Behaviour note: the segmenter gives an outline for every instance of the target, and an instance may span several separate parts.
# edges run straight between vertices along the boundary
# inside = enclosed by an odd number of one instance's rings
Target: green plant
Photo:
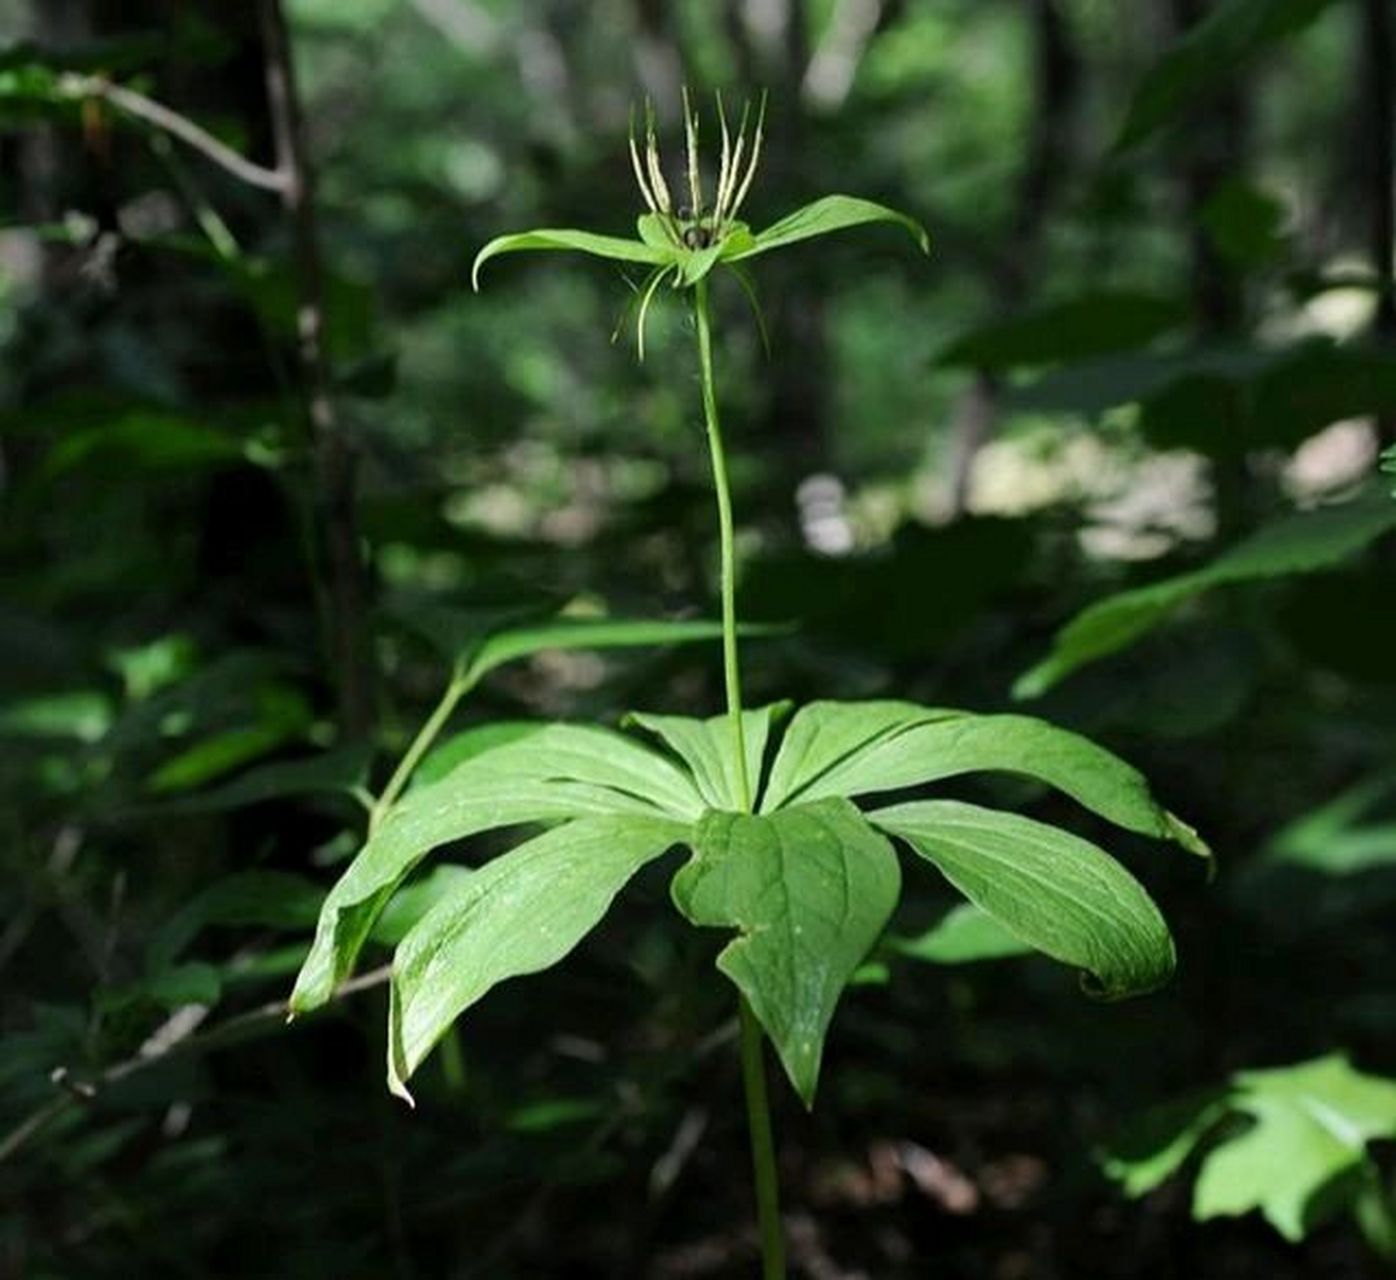
[[[634,241],[561,228],[502,236],[484,247],[474,266],[510,251],[568,249],[652,267],[638,303],[639,340],[654,293],[665,280],[690,296],[719,525],[726,715],[708,719],[634,713],[623,731],[573,724],[534,725],[386,806],[368,841],[324,902],[313,945],[292,995],[293,1012],[317,1008],[344,982],[380,911],[430,849],[493,828],[543,823],[548,829],[481,867],[448,892],[400,942],[393,961],[387,1067],[390,1089],[408,1100],[407,1081],[458,1016],[498,982],[557,963],[598,922],[619,890],[641,867],[680,845],[691,853],[672,881],[673,904],[689,923],[735,933],[716,962],[739,991],[741,1046],[765,1276],[784,1275],[773,1146],[765,1090],[762,1037],[769,1037],[787,1076],[806,1106],[813,1104],[826,1033],[841,993],[887,924],[901,892],[894,838],[925,860],[1018,941],[1085,971],[1095,992],[1111,998],[1155,988],[1173,971],[1174,947],[1164,920],[1143,888],[1105,853],[1082,837],[1015,814],[949,800],[923,800],[863,809],[855,801],[986,769],[1027,775],[1057,789],[1122,828],[1207,853],[1195,832],[1157,805],[1140,773],[1095,744],[1037,719],[932,708],[896,701],[743,707],[739,665],[733,516],[717,394],[708,285],[715,268],[730,267],[751,297],[744,261],[802,240],[867,223],[900,224],[926,249],[926,233],[905,214],[842,194],[823,197],[755,234],[737,218],[760,155],[761,120],[732,136],[719,102],[720,162],[713,201],[704,202],[696,119],[686,105],[688,209],[676,209],[664,177],[652,120],[631,156],[646,205]]]
[[[1352,1215],[1369,1246],[1383,1259],[1396,1263],[1396,1203],[1367,1147],[1372,1140],[1396,1137],[1396,1082],[1355,1071],[1344,1055],[1337,1054],[1283,1068],[1237,1072],[1224,1088],[1172,1103],[1145,1114],[1106,1156],[1105,1167],[1131,1197],[1142,1196],[1176,1173],[1196,1150],[1203,1152],[1191,1207],[1196,1220],[1259,1211],[1288,1241],[1300,1241],[1317,1226],[1346,1211]]]

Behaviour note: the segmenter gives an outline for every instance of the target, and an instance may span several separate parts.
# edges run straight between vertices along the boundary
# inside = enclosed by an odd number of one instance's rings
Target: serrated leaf
[[[702,811],[702,800],[684,772],[659,754],[606,729],[552,724],[529,736],[470,759],[436,783],[416,789],[399,802],[327,895],[310,952],[289,1003],[293,1012],[304,1012],[323,1004],[350,969],[374,919],[402,880],[433,847],[488,830],[527,823],[554,822],[591,815],[669,816],[692,822]]]
[[[846,760],[912,726],[964,714],[960,712],[922,707],[910,702],[888,700],[852,703],[818,700],[799,709],[784,734],[762,799],[761,812],[770,812],[788,804]]]
[[[684,761],[706,806],[713,809],[742,810],[745,806],[737,773],[735,733],[731,716],[725,715],[705,719],[637,713],[629,714],[626,720],[655,735]],[[777,703],[742,713],[743,743],[752,800],[758,793],[766,747],[772,725],[788,713],[789,703]]]
[[[901,875],[892,847],[845,798],[833,798],[763,816],[709,811],[695,828],[693,859],[675,875],[672,890],[677,909],[694,925],[740,929],[740,935],[718,956],[718,966],[739,988],[772,1041],[791,1082],[807,1107],[813,1102],[827,1029],[840,995],[879,936],[897,901]]]
[[[1156,989],[1170,978],[1175,964],[1174,947],[1164,919],[1141,885],[1115,861],[1088,841],[1054,827],[1017,815],[953,801],[924,801],[873,811],[867,816],[876,826],[904,840],[916,852],[934,864],[965,896],[1027,945],[1090,974],[1100,995],[1117,998]]]
[[[582,818],[549,831],[483,866],[444,898],[407,934],[394,956],[389,1025],[388,1078],[390,1090],[411,1102],[405,1083],[456,1018],[500,981],[546,968],[563,958],[600,920],[618,891],[639,868],[688,836],[689,825],[668,819],[630,815]]]
[[[930,929],[915,937],[896,937],[889,940],[889,949],[902,956],[940,965],[957,965],[1029,954],[1033,948],[1016,936],[992,916],[971,902],[962,902],[951,909]]]
[[[653,265],[669,264],[675,261],[676,251],[637,240],[631,240],[572,229],[539,229],[531,231],[504,235],[492,240],[479,251],[472,266],[472,285],[478,292],[480,270],[488,260],[505,253],[524,251],[575,251],[606,259]]]
[[[924,228],[912,218],[888,207],[862,198],[836,194],[823,197],[796,210],[755,235],[749,247],[736,241],[736,251],[727,254],[723,260],[732,262],[743,261],[800,241],[871,223],[889,223],[901,226],[911,234],[923,252],[929,254],[929,239]]]
[[[843,736],[830,742],[855,739],[859,709],[866,706],[868,727],[884,726],[863,745],[853,748],[799,785],[785,788],[783,804],[834,795],[850,796],[898,790],[972,772],[1000,771],[1026,775],[1054,787],[1120,827],[1157,838],[1171,840],[1194,853],[1206,856],[1206,848],[1192,830],[1157,804],[1142,773],[1084,737],[1034,718],[1011,715],[982,715],[926,709],[919,721],[905,704],[846,704],[843,712],[824,711],[821,716],[841,728]],[[794,738],[801,719],[797,717],[788,736]],[[792,767],[790,776],[804,776]]]
[[[1206,1157],[1195,1188],[1194,1216],[1200,1219],[1243,1214],[1258,1209],[1285,1238],[1296,1242],[1338,1206],[1324,1194],[1344,1175],[1357,1169],[1366,1158],[1366,1144],[1375,1139],[1396,1137],[1396,1082],[1356,1072],[1343,1055],[1333,1055],[1290,1067],[1237,1073],[1233,1080],[1232,1108],[1252,1118],[1255,1125],[1238,1136],[1217,1146]]]
[[[1362,497],[1343,504],[1283,518],[1257,531],[1206,567],[1108,597],[1085,609],[1057,633],[1049,656],[1021,676],[1013,687],[1016,698],[1036,697],[1080,667],[1128,647],[1150,631],[1185,602],[1217,586],[1316,571],[1338,564],[1396,526],[1396,506],[1385,500]]]

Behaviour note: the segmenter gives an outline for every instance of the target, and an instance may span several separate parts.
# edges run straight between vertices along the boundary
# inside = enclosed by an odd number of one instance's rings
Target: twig
[[[198,1033],[194,1029],[202,1020],[200,1005],[178,1010],[147,1039],[135,1055],[104,1069],[93,1079],[80,1079],[60,1066],[50,1075],[53,1083],[65,1091],[33,1112],[0,1141],[0,1165],[13,1156],[40,1132],[75,1105],[95,1098],[108,1088],[136,1074],[180,1056],[199,1055],[262,1035],[286,1024],[288,1009],[286,1000],[270,1001]],[[387,982],[391,974],[391,965],[385,965],[344,982],[333,995],[336,1002]],[[191,1016],[191,1011],[200,1011],[200,1016]]]
[[[181,141],[230,174],[247,184],[264,190],[282,192],[287,184],[287,176],[278,169],[270,169],[254,163],[223,143],[202,127],[170,108],[140,93],[97,76],[66,74],[60,81],[60,90],[76,98],[97,98]]]

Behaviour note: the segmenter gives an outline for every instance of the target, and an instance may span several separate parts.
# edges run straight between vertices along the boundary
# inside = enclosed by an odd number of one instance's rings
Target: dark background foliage
[[[1281,514],[1344,498],[1394,437],[1393,16],[1385,0],[319,0],[233,5],[204,0],[0,0],[0,867],[0,1273],[18,1276],[727,1276],[753,1272],[747,1168],[727,991],[712,972],[713,940],[682,929],[666,905],[667,865],[644,875],[568,965],[484,1000],[423,1070],[413,1113],[382,1087],[383,988],[372,981],[301,1027],[278,1016],[324,889],[363,833],[351,795],[248,794],[248,770],[297,762],[379,787],[447,676],[436,636],[497,609],[569,604],[638,617],[712,612],[716,539],[690,346],[678,308],[660,305],[645,365],[611,337],[628,291],[616,269],[538,255],[495,265],[479,297],[467,287],[471,256],[498,232],[553,224],[626,234],[638,209],[624,149],[629,110],[647,94],[673,130],[680,85],[771,94],[769,151],[748,208],[758,226],[821,192],[845,189],[912,211],[932,232],[929,264],[888,233],[832,240],[758,264],[774,349],[766,360],[740,295],[717,295],[719,356],[735,462],[744,611],[798,628],[747,647],[752,699],[888,696],[998,710],[1073,613],[1115,591],[1200,567]],[[1366,1070],[1394,1075],[1396,614],[1390,543],[1378,539],[1299,574],[1270,572],[1196,594],[1155,631],[1024,705],[1094,735],[1138,764],[1218,850],[1222,873],[1210,887],[1186,860],[1111,838],[1175,923],[1183,963],[1171,990],[1124,1006],[1086,1001],[1070,975],[1038,959],[944,968],[891,952],[843,1002],[812,1116],[780,1086],[777,1124],[795,1274],[813,1277],[1363,1276],[1372,1265],[1345,1219],[1287,1246],[1256,1217],[1192,1224],[1185,1181],[1130,1203],[1102,1176],[1094,1152],[1150,1104],[1250,1068],[1346,1049]],[[494,674],[456,718],[615,718],[629,707],[706,714],[722,705],[715,648],[543,655]],[[299,198],[248,183],[108,91],[111,84],[169,108],[261,167],[317,179]],[[950,903],[925,874],[911,881],[894,928],[914,936]],[[1360,800],[1276,869],[1293,824],[1356,789]],[[278,15],[289,25],[304,156],[279,97]],[[1068,804],[1005,787],[1002,796],[1082,828]],[[323,340],[297,342],[307,307]]]

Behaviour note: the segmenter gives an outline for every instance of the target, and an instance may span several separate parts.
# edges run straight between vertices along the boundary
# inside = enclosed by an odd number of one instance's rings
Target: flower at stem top
[[[704,187],[699,142],[700,122],[685,90],[683,96],[686,165],[680,189],[687,188],[687,201],[676,204],[662,164],[652,107],[646,106],[643,146],[637,141],[633,117],[629,143],[631,164],[646,209],[637,220],[637,240],[572,229],[546,228],[498,236],[480,250],[473,265],[472,284],[478,290],[480,270],[487,260],[504,253],[528,250],[575,250],[599,257],[644,265],[652,268],[639,291],[637,334],[641,359],[644,352],[645,319],[658,287],[667,281],[675,290],[695,287],[718,266],[731,268],[754,304],[754,295],[743,265],[747,260],[794,243],[869,223],[887,222],[903,226],[925,253],[930,251],[925,228],[905,214],[864,198],[839,194],[822,196],[756,233],[738,215],[751,188],[760,161],[765,111],[765,97],[753,116],[750,105],[743,109],[734,137],[720,94],[715,98],[720,140],[716,178],[709,201]]]

